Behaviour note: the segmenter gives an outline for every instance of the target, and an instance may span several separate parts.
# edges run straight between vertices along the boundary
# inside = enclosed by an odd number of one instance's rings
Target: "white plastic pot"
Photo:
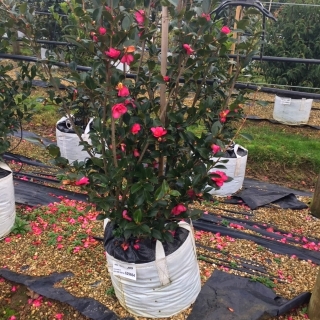
[[[69,160],[71,164],[75,161],[83,161],[89,157],[88,153],[82,149],[84,148],[81,144],[79,146],[80,140],[77,134],[73,133],[63,132],[56,128],[56,133],[57,145],[60,149],[61,156]],[[82,135],[82,139],[90,143],[90,139],[89,134],[90,130],[90,126],[92,118],[87,125],[83,134]],[[57,123],[57,125],[67,120],[67,117],[62,117]]]
[[[304,99],[306,98],[298,99],[287,98],[275,96],[275,101],[274,105],[273,118],[278,121],[285,124],[293,125],[306,124],[309,120],[313,99]]]
[[[224,183],[222,187],[218,190],[213,189],[209,194],[223,196],[228,196],[233,194],[240,190],[242,187],[245,175],[248,152],[248,150],[237,144],[234,147],[234,152],[236,156],[235,158],[228,158],[220,157],[222,158],[212,157],[211,160],[218,161],[218,159],[223,160],[228,160],[228,163],[222,163],[227,169],[217,169],[214,168],[208,171],[210,172],[219,171],[225,172],[226,176],[233,178],[233,180],[229,182]],[[239,148],[247,152],[245,156],[239,154]]]
[[[116,295],[121,305],[131,313],[137,316],[151,318],[170,317],[189,307],[196,299],[201,289],[201,283],[194,239],[192,229],[189,224],[183,222],[179,225],[188,230],[189,234],[184,243],[174,252],[166,257],[161,241],[157,241],[156,246],[156,260],[148,263],[135,264],[122,261],[116,259],[107,253],[107,260],[108,268]],[[114,275],[114,269],[120,266],[124,270],[134,270],[136,276],[136,280],[126,278],[118,275]]]
[[[15,200],[14,191],[13,176],[10,168],[4,163],[0,162],[0,168],[10,172],[6,177],[0,178],[0,239],[6,236],[11,230],[14,224],[16,215],[15,208]]]

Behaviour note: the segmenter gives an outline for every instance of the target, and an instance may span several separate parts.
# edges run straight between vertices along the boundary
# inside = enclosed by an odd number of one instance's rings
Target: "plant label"
[[[136,269],[135,265],[128,265],[120,264],[116,262],[113,262],[113,274],[121,277],[130,279],[136,281]]]
[[[286,99],[281,99],[281,104],[284,105],[290,105],[291,103],[291,98],[284,98]]]

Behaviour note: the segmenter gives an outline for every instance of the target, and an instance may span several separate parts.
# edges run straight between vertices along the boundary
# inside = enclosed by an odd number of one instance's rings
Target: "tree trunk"
[[[312,215],[318,218],[320,218],[320,173],[319,175],[316,184],[314,193],[312,201],[310,208],[310,211]],[[320,287],[320,284],[319,285]],[[319,318],[320,320],[320,317]]]
[[[319,320],[320,318],[320,270],[318,273],[316,282],[313,290],[312,293],[308,308],[308,315],[310,319],[311,320]],[[318,181],[320,180],[319,178]]]

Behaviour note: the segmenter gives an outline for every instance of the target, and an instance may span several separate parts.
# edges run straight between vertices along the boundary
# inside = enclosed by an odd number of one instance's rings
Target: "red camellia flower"
[[[130,94],[129,89],[124,85],[120,82],[116,87],[116,88],[118,91],[118,96],[123,97],[129,96]]]
[[[120,118],[123,114],[127,112],[127,110],[126,106],[122,103],[117,103],[119,104],[115,104],[112,108],[112,116],[115,120],[116,119]]]
[[[190,198],[194,198],[196,195],[194,190],[192,189],[188,189],[190,190],[187,190],[186,194],[187,192],[187,194]]]
[[[154,137],[157,138],[158,138],[165,135],[167,133],[167,129],[166,131],[163,127],[155,127],[151,128],[151,130],[153,134]]]
[[[219,115],[220,121],[221,123],[225,123],[226,122],[226,118],[230,111],[231,110],[224,110],[220,112]]]
[[[218,187],[224,186],[223,185],[225,181],[227,181],[228,178],[224,172],[220,171],[214,171],[216,172],[211,172],[211,174],[219,175],[221,177],[212,177],[211,180],[215,182]]]
[[[201,17],[205,18],[207,21],[210,21],[211,18],[209,12],[208,14],[204,13],[202,13]]]
[[[138,24],[139,26],[140,24],[140,26],[144,24],[145,18],[145,14],[144,10],[137,10],[135,13],[135,18]]]
[[[138,149],[134,149],[133,153],[134,157],[140,157],[140,153],[139,153]]]
[[[225,34],[229,34],[231,31],[229,27],[227,26],[223,26],[220,31],[221,31],[221,33]]]
[[[141,130],[141,128],[140,124],[136,123],[132,126],[131,131],[131,133],[135,135],[136,134]]]
[[[107,56],[112,59],[116,59],[120,56],[121,52],[120,51],[113,48],[111,48],[107,51],[105,51],[106,56]]]
[[[98,31],[101,36],[105,35],[107,30],[105,30],[107,29],[103,27],[99,27]]]
[[[187,211],[187,209],[183,204],[179,204],[173,208],[171,212],[174,215],[178,215],[182,213],[183,212]]]
[[[215,154],[220,151],[221,148],[219,148],[221,147],[215,144],[212,144],[211,147],[213,154]]]
[[[129,54],[126,53],[121,59],[120,61],[125,64],[130,65],[130,63],[134,61],[134,59],[133,55]]]
[[[86,177],[82,177],[82,178],[75,182],[75,185],[79,186],[84,185],[90,184],[89,183],[89,179]]]
[[[170,81],[170,77],[168,76],[164,76],[163,79],[165,82],[169,82]]]
[[[194,50],[190,47],[191,46],[187,44],[183,44],[183,47],[186,51],[187,55],[190,55],[194,53]]]
[[[132,221],[132,218],[128,216],[127,212],[128,213],[127,209],[126,211],[125,209],[122,213],[122,217],[127,220],[130,221]]]

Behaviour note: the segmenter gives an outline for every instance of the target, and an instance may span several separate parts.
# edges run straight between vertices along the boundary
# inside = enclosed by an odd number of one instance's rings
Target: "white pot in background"
[[[201,285],[200,276],[195,245],[192,229],[189,224],[183,222],[179,225],[188,230],[189,234],[187,238],[181,246],[174,252],[166,257],[161,241],[157,241],[156,246],[156,260],[148,263],[137,264],[124,262],[116,259],[107,253],[107,258],[108,268],[116,295],[121,305],[132,314],[140,317],[155,318],[170,317],[189,307],[196,299],[201,289]],[[133,268],[128,270],[135,270],[136,280],[126,278],[118,275],[114,275],[114,269],[120,265],[126,270]]]
[[[14,190],[13,177],[11,169],[4,163],[0,161],[0,168],[1,168],[9,172],[9,174],[2,178],[0,178],[0,239],[6,236],[11,230],[14,224],[16,215],[15,206],[15,199]]]
[[[308,99],[304,98],[300,99],[295,99],[275,96],[275,101],[274,105],[273,118],[278,121],[285,124],[293,125],[306,124],[309,120],[313,99]]]
[[[69,164],[75,161],[83,161],[90,156],[86,151],[83,150],[84,146],[80,145],[79,146],[80,140],[76,133],[62,132],[56,126],[56,135],[57,145],[60,149],[61,156],[69,160]],[[82,135],[82,139],[90,144],[90,139],[89,135],[90,129],[90,125],[93,120],[92,118],[87,125],[83,134]],[[66,121],[67,121],[67,117],[62,117],[57,123],[57,125]],[[69,129],[71,129],[71,124],[69,124]]]
[[[242,188],[243,183],[245,175],[247,159],[248,154],[248,150],[237,144],[234,144],[234,152],[236,156],[235,158],[226,158],[222,157],[218,158],[216,157],[212,157],[211,160],[217,161],[218,159],[223,160],[228,160],[228,163],[220,163],[226,167],[226,169],[214,168],[208,172],[220,171],[224,172],[227,176],[233,178],[233,180],[229,182],[224,183],[222,187],[218,190],[213,189],[209,194],[223,196],[228,196],[233,194]]]

